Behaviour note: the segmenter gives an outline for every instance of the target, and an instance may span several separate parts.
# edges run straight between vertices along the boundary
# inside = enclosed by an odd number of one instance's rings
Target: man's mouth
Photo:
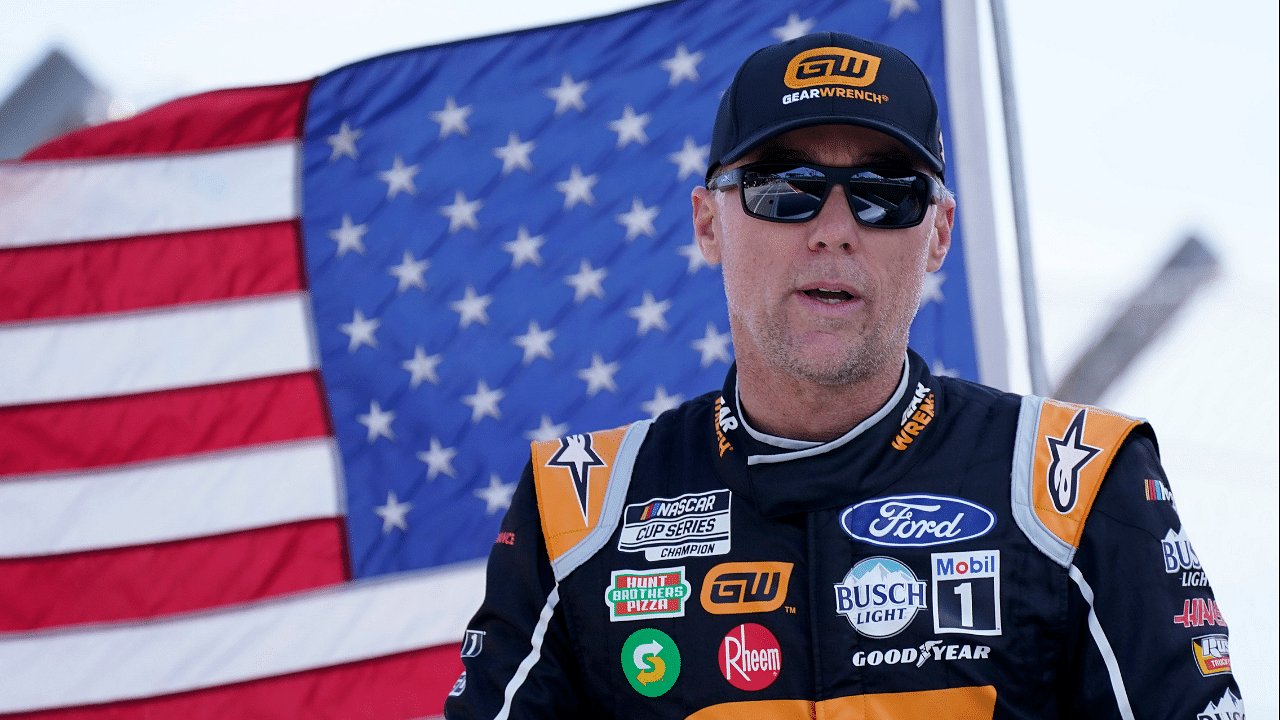
[[[846,291],[828,289],[819,287],[803,291],[806,295],[829,305],[833,305],[853,299],[853,295]]]

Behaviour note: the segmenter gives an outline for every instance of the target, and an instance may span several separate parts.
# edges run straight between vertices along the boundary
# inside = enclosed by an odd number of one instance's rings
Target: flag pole
[[[1020,134],[1005,7],[1003,0],[990,0],[995,47],[1000,81],[1016,240],[1031,386],[1034,394],[1044,396],[1050,392],[1043,354],[1043,348],[1029,229]]]

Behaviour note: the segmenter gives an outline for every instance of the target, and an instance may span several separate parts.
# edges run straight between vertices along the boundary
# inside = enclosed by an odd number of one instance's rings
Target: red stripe
[[[0,587],[21,588],[21,592],[0,592],[0,633],[85,623],[118,621],[192,611],[332,585],[345,581],[342,527],[336,519],[320,519],[224,535],[134,547],[46,557],[0,560]]]
[[[8,720],[150,720],[156,718],[181,718],[185,720],[241,720],[288,717],[292,720],[404,720],[441,715],[444,700],[462,670],[458,645],[447,645],[318,670],[156,698],[84,707],[2,715]]]
[[[330,435],[322,389],[317,373],[309,372],[229,383],[116,397],[0,408],[0,475],[41,472],[105,466],[286,440]]]
[[[309,80],[292,84],[213,91],[170,101],[128,119],[70,132],[28,152],[22,160],[41,160],[192,151],[300,137],[304,105],[313,82]]]
[[[110,240],[0,250],[0,323],[5,321],[125,311],[176,304],[294,291],[303,288],[303,274],[299,264],[296,227],[293,221]]]

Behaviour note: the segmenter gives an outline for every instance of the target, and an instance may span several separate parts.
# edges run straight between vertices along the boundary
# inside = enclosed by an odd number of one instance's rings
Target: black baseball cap
[[[942,177],[945,165],[937,103],[923,71],[907,56],[895,48],[840,32],[817,32],[760,49],[743,63],[720,103],[713,132],[707,178],[719,166],[736,161],[764,141],[786,131],[814,125],[847,124],[871,128],[899,140]]]

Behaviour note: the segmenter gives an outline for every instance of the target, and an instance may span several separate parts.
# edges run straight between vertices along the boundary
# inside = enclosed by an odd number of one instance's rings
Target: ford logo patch
[[[955,497],[921,494],[875,498],[847,507],[841,514],[840,523],[845,532],[855,539],[876,545],[894,547],[921,547],[945,544],[980,537],[989,532],[996,522],[993,512],[979,504]]]

